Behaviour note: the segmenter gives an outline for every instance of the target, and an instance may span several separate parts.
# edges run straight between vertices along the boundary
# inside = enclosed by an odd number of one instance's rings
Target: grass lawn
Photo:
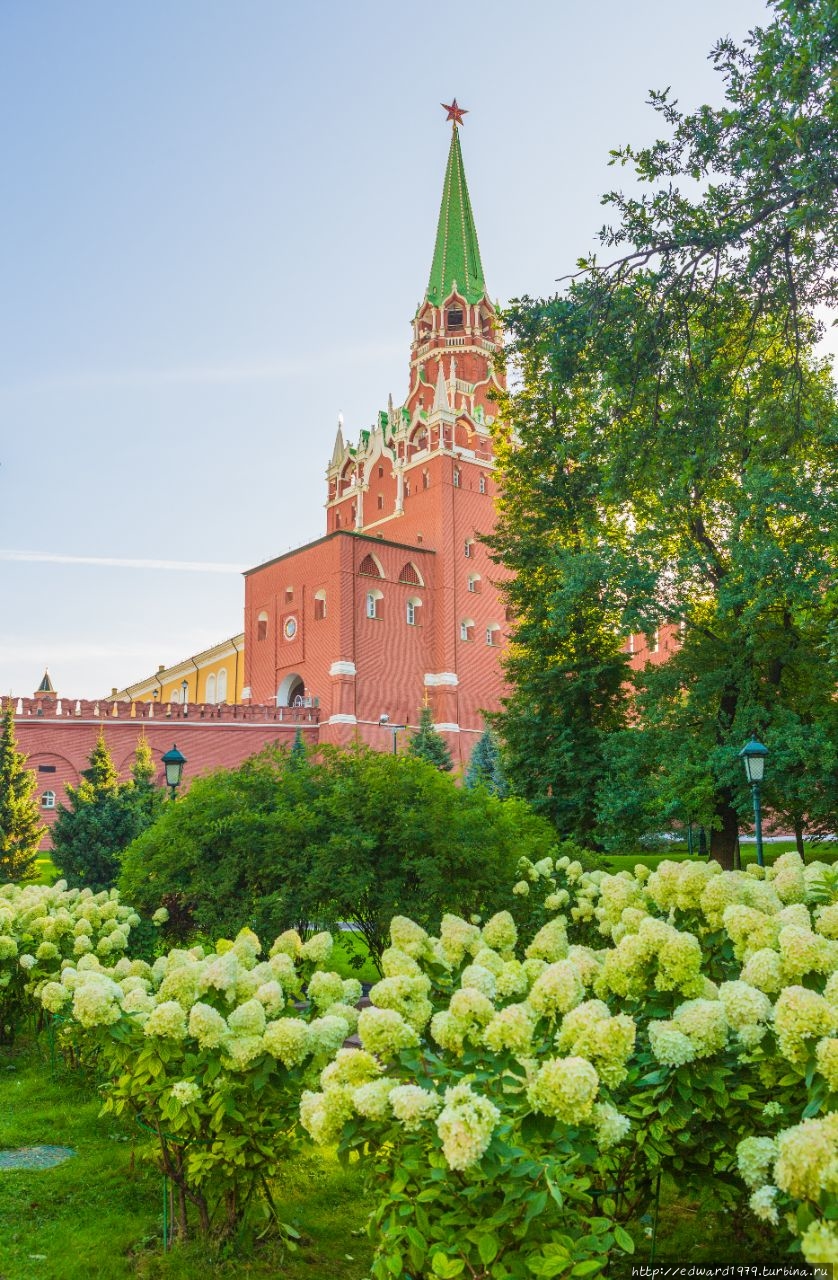
[[[269,1242],[242,1256],[198,1240],[162,1254],[161,1177],[141,1158],[136,1130],[110,1117],[98,1118],[99,1101],[84,1078],[59,1063],[52,1077],[44,1045],[21,1040],[13,1052],[4,1051],[0,1064],[0,1149],[43,1144],[74,1147],[77,1156],[52,1169],[0,1171],[0,1280],[121,1280],[125,1277],[207,1280],[211,1277],[275,1277],[281,1273],[283,1280],[359,1280],[366,1275],[372,1248],[364,1229],[369,1206],[364,1200],[359,1175],[342,1170],[335,1159],[309,1149],[292,1161],[273,1189],[282,1218],[294,1225],[304,1238],[298,1252],[290,1255]]]
[[[38,856],[35,862],[34,869],[33,882],[38,884],[51,885],[58,879],[59,873],[49,854],[43,854]]]
[[[334,931],[335,944],[327,966],[337,972],[343,977],[354,977],[365,983],[377,983],[381,975],[370,957],[366,942],[361,935],[343,931]],[[351,958],[362,959],[363,963],[360,968],[352,966]]]
[[[685,845],[673,842],[672,846],[663,852],[651,853],[644,851],[628,854],[604,855],[603,862],[608,871],[632,870],[635,865],[641,864],[654,869],[663,861],[679,861],[698,860],[698,854],[690,855]],[[811,845],[804,842],[804,854],[807,862],[820,861],[831,865],[838,860],[838,841]],[[796,848],[794,840],[765,844],[763,848],[765,864],[771,865],[779,856]],[[740,847],[741,864],[743,868],[757,860],[754,842],[743,842]]]

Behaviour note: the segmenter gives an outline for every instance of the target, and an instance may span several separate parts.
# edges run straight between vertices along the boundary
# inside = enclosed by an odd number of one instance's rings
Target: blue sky
[[[468,108],[462,143],[486,275],[496,298],[547,294],[590,246],[604,218],[599,196],[627,176],[607,166],[611,147],[650,140],[660,131],[646,91],[671,85],[684,106],[719,100],[721,88],[705,56],[719,35],[740,36],[767,16],[760,0],[605,0],[585,5],[558,0],[425,7],[373,0],[292,4],[282,0],[154,0],[130,7],[107,0],[4,0],[0,7],[0,160],[4,181],[0,293],[0,691],[30,694],[47,664],[59,691],[68,697],[101,695],[241,630],[244,587],[238,571],[323,534],[323,476],[341,410],[350,436],[370,425],[391,390],[397,404],[406,392],[409,323],[429,272],[449,134],[439,103],[455,97]]]

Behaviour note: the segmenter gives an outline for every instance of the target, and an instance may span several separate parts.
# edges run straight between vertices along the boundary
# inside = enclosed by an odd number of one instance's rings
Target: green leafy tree
[[[837,656],[831,644],[837,519],[838,420],[832,383],[810,353],[802,386],[794,371],[800,357],[772,317],[756,318],[736,291],[719,284],[714,298],[697,299],[683,326],[679,356],[672,331],[665,399],[659,386],[664,369],[642,377],[622,338],[629,323],[644,326],[646,299],[634,287],[621,298],[621,321],[613,332],[606,323],[556,372],[550,352],[556,329],[548,320],[535,342],[529,313],[519,331],[514,311],[508,321],[527,346],[532,392],[510,398],[506,411],[523,444],[500,448],[507,483],[495,548],[518,575],[509,590],[519,619],[507,663],[514,690],[498,722],[506,742],[512,780],[568,833],[613,844],[640,833],[631,826],[656,811],[660,821],[685,809],[710,830],[712,854],[731,866],[740,826],[750,807],[737,750],[756,731],[772,746],[772,725],[831,734]],[[666,661],[629,676],[626,636],[678,626],[680,641]],[[795,797],[783,795],[784,778],[775,774],[771,793],[781,812],[795,805],[800,816],[833,789],[797,783]],[[553,412],[532,418],[544,396],[551,399]],[[621,775],[608,766],[615,749],[622,759]],[[579,311],[589,302],[584,285],[577,289]]]
[[[605,267],[590,259],[565,296],[542,303],[520,301],[506,316],[523,384],[504,404],[508,433],[499,441],[505,493],[495,551],[519,574],[509,592],[518,620],[507,663],[514,691],[499,720],[513,780],[565,830],[613,845],[686,812],[710,831],[713,856],[731,866],[740,827],[751,811],[737,750],[756,731],[769,743],[830,740],[836,670],[834,595],[837,443],[834,387],[813,349],[820,331],[813,308],[835,292],[835,186],[827,144],[838,124],[833,68],[837,29],[834,5],[781,0],[770,28],[753,32],[743,50],[723,40],[713,54],[726,82],[726,107],[683,115],[667,94],[652,95],[672,134],[646,151],[622,150],[615,158],[635,165],[641,196],[608,195],[619,220],[601,238],[624,253]],[[834,812],[834,770],[825,751],[809,772],[799,751],[788,775],[772,774],[769,794],[777,812],[828,823]],[[677,626],[683,641],[668,661],[627,677],[626,637]],[[696,196],[679,190],[679,179],[700,180]],[[576,810],[561,805],[569,784]]]
[[[470,758],[464,781],[466,787],[472,789],[478,786],[482,786],[492,793],[502,798],[508,795],[508,786],[505,775],[499,746],[495,735],[487,728],[478,740]]]
[[[838,146],[838,86],[835,75],[838,20],[834,0],[769,0],[770,24],[753,29],[741,44],[726,36],[711,50],[711,60],[724,84],[724,102],[716,108],[704,104],[689,113],[681,110],[670,89],[650,93],[650,102],[666,127],[666,135],[643,149],[625,146],[612,152],[612,163],[631,168],[639,184],[629,194],[614,189],[603,198],[616,217],[599,235],[603,246],[618,255],[604,265],[594,255],[579,264],[603,290],[616,289],[654,263],[650,316],[654,330],[658,308],[666,312],[674,298],[685,298],[706,280],[730,279],[745,288],[757,312],[776,315],[800,360],[798,375],[805,376],[807,334],[815,306],[838,303],[838,190],[833,162]],[[638,345],[635,355],[650,354]]]
[[[426,760],[442,771],[451,771],[453,767],[453,759],[442,735],[434,728],[432,711],[429,705],[423,705],[420,711],[419,725],[416,731],[410,735],[408,742],[408,753],[415,758]]]
[[[71,886],[89,887],[97,891],[113,887],[119,874],[121,852],[161,814],[164,804],[164,793],[154,782],[156,771],[149,745],[143,737],[139,739],[132,767],[130,781],[121,785],[103,734],[100,734],[78,787],[67,787],[69,805],[60,805],[52,832],[54,861]]]
[[[603,770],[604,740],[627,723],[629,665],[622,638],[624,603],[612,589],[615,572],[626,574],[625,528],[600,500],[605,462],[603,444],[592,447],[592,422],[597,407],[572,384],[587,343],[587,322],[581,308],[559,298],[547,303],[523,302],[507,314],[514,345],[511,354],[521,369],[517,395],[505,397],[495,451],[503,474],[498,523],[492,542],[494,554],[516,573],[505,589],[516,620],[504,665],[513,691],[492,723],[502,739],[509,785],[552,821],[560,833],[590,845],[597,842],[596,789]]]
[[[428,762],[407,755],[327,748],[304,770],[295,769],[285,751],[267,751],[237,769],[195,780],[188,794],[125,852],[120,887],[126,898],[146,910],[175,905],[183,936],[196,927],[214,934],[252,924],[267,934],[292,925],[304,928],[346,922],[354,925],[377,960],[384,949],[391,916],[407,912],[430,924],[450,909],[470,914],[495,909],[520,856],[544,857],[554,841],[553,829],[521,800],[502,801],[480,789],[468,792]]]
[[[35,797],[36,779],[34,773],[26,767],[26,756],[17,750],[12,700],[8,699],[4,708],[0,733],[0,882],[8,881],[17,882],[26,880],[32,872],[41,838],[45,829],[40,821]]]

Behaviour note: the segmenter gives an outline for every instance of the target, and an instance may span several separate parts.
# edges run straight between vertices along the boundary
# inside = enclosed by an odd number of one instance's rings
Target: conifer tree
[[[131,781],[121,784],[102,732],[100,733],[78,787],[67,787],[69,806],[60,806],[52,833],[55,862],[71,886],[83,886],[98,890],[113,887],[119,872],[121,851],[157,819],[164,805],[164,791],[155,784],[156,770],[152,753],[144,737],[139,738],[131,770]]]
[[[80,785],[79,791],[96,797],[116,792],[119,785],[118,774],[104,736],[104,732],[101,728],[97,740],[88,762],[88,768],[82,771],[83,781]],[[67,791],[72,794],[70,787]]]
[[[139,787],[154,785],[157,771],[149,743],[142,734],[138,740],[131,772],[134,784]]]
[[[293,769],[299,769],[305,767],[308,761],[308,753],[299,726],[296,730],[292,746],[289,755],[289,767]]]
[[[36,783],[34,772],[26,768],[26,755],[17,751],[12,703],[9,698],[4,709],[0,734],[0,882],[25,880],[32,869],[44,827],[40,822],[34,794]]]
[[[410,736],[407,753],[414,757],[426,760],[442,771],[447,772],[453,770],[453,760],[443,737],[433,726],[431,707],[426,704],[421,709],[418,730]]]
[[[503,799],[508,795],[508,786],[503,768],[500,751],[497,740],[491,730],[486,729],[478,741],[471,756],[465,778],[465,786],[470,789],[483,785],[487,790]]]
[[[137,823],[137,833],[143,830],[159,816],[165,801],[165,792],[157,783],[157,769],[151,749],[145,737],[142,733],[138,739],[134,757],[131,767],[131,782],[119,788],[119,798],[121,803],[136,811]]]

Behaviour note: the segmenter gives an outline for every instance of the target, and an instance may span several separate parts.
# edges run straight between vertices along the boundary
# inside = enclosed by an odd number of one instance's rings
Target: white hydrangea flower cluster
[[[774,1137],[751,1137],[739,1143],[737,1150],[737,1164],[742,1178],[752,1191],[748,1204],[757,1217],[775,1226],[780,1222],[779,1195],[786,1194],[793,1205],[795,1201],[804,1203],[816,1216],[802,1233],[801,1246],[804,1258],[811,1263],[838,1263],[838,1236],[832,1219],[838,1203],[838,1112],[831,1112],[820,1117],[805,1119],[799,1124],[784,1130]],[[794,1225],[797,1218],[792,1214],[788,1220]]]
[[[675,991],[687,996],[699,996],[704,990],[704,979],[701,972],[702,954],[700,942],[693,933],[679,930],[665,921],[646,916],[640,923],[637,932],[624,935],[606,955],[594,987],[595,993],[603,999],[610,994],[625,998],[642,999],[651,987],[660,991]]]
[[[697,1059],[708,1058],[723,1050],[727,1042],[729,1025],[723,1003],[719,1000],[694,999],[682,1003],[674,1011],[671,1019],[667,1021],[652,1021],[649,1025],[650,1046],[655,1057],[664,1065],[677,1067]]]
[[[40,981],[36,991],[45,1009],[68,1018],[61,1033],[84,1046],[84,1036],[120,1024],[120,1041],[129,1055],[132,1044],[154,1042],[167,1047],[163,1062],[174,1073],[189,1053],[217,1055],[219,1071],[241,1077],[255,1065],[273,1059],[279,1067],[290,1071],[310,1062],[317,1070],[339,1050],[357,1023],[361,985],[355,980],[316,970],[310,975],[308,1017],[296,1016],[295,1002],[303,995],[303,975],[332,949],[329,935],[319,934],[304,944],[295,933],[286,933],[276,940],[268,959],[260,961],[261,943],[252,930],[244,929],[232,940],[220,940],[215,951],[175,948],[150,965],[124,957],[108,962],[93,948],[74,959],[65,955],[56,980]],[[112,895],[77,895],[73,899],[78,909],[65,931],[70,938],[97,938],[96,930],[129,916]],[[36,901],[34,919],[48,921],[50,899]],[[173,1088],[170,1096],[187,1107],[185,1088]]]
[[[486,1098],[475,1092],[469,1082],[465,1081],[446,1090],[443,1105],[436,1122],[437,1131],[442,1141],[443,1154],[449,1167],[454,1170],[464,1170],[478,1163],[488,1147],[501,1116],[499,1109]]]
[[[586,1059],[574,1056],[563,1058],[548,1058],[541,1063],[527,1090],[527,1095],[533,1110],[556,1117],[570,1125],[578,1125],[590,1119],[599,1088],[599,1078],[595,1069]]]
[[[805,1061],[808,1051],[808,1041],[832,1035],[838,1028],[838,1009],[818,993],[800,985],[793,985],[784,988],[780,993],[774,1007],[774,1027],[780,1052],[792,1063],[801,1063]]]
[[[578,1005],[564,1017],[556,1037],[556,1046],[560,1053],[584,1057],[595,1067],[600,1078],[610,1087],[617,1088],[627,1076],[627,1064],[635,1047],[636,1027],[634,1020],[625,1014],[612,1015],[607,1005],[600,1000],[590,1000]]]
[[[830,1263],[834,1265],[838,1260],[838,1230],[833,1223],[821,1220],[811,1223],[804,1233],[801,1239],[801,1247],[805,1258],[809,1263],[816,1264]]]
[[[610,1103],[595,1103],[592,1110],[592,1117],[594,1122],[597,1143],[601,1151],[606,1151],[623,1141],[628,1135],[631,1128],[631,1121],[622,1114]]]
[[[139,921],[139,917],[131,908],[120,902],[116,890],[94,894],[91,890],[68,889],[65,881],[58,881],[54,886],[9,884],[0,887],[0,994],[16,985],[30,997],[38,999],[42,988],[52,983],[45,1006],[52,1013],[62,1012],[66,1004],[55,989],[63,964],[87,954],[116,963],[127,949],[131,930]]]

